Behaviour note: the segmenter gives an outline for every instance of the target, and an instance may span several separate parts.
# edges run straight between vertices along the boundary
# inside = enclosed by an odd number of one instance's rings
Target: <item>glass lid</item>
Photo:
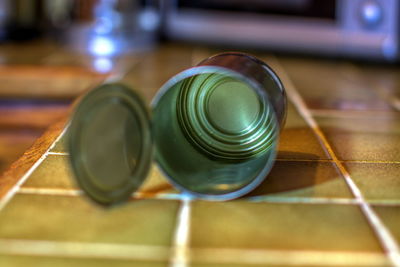
[[[144,103],[134,91],[121,84],[104,84],[91,91],[81,99],[71,120],[68,132],[68,144],[72,169],[78,184],[85,191],[88,196],[97,202],[104,204],[112,204],[128,199],[132,193],[138,189],[148,174],[152,158],[152,141],[150,129],[150,119]]]

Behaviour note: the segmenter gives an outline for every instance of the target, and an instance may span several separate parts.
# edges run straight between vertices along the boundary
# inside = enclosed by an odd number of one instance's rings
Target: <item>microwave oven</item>
[[[275,51],[286,51],[345,56],[394,61],[399,60],[399,39],[400,27],[399,23],[400,1],[396,0],[248,0],[165,0],[164,5],[164,33],[169,39],[199,42],[240,47],[260,48]]]

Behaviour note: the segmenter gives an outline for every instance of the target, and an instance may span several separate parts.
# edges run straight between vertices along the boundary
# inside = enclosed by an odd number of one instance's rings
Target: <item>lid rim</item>
[[[150,126],[150,121],[149,114],[145,105],[141,98],[132,90],[122,84],[113,83],[115,84],[103,84],[91,91],[81,99],[72,117],[67,131],[68,139],[68,146],[70,153],[70,163],[76,181],[86,194],[90,198],[96,202],[105,205],[109,205],[121,202],[128,199],[140,186],[147,176],[150,169],[153,156],[153,145]],[[139,126],[133,130],[138,131],[132,138],[137,138],[135,145],[139,144],[139,149],[134,149],[138,152],[135,166],[129,166],[126,168],[132,168],[126,176],[120,176],[121,182],[114,186],[108,190],[104,190],[106,186],[101,180],[96,186],[96,173],[89,170],[84,158],[91,157],[92,152],[86,151],[82,144],[85,134],[88,130],[88,125],[95,116],[99,116],[98,112],[101,105],[105,106],[105,103],[112,103],[115,105],[124,105],[124,110],[128,111],[127,115]],[[110,151],[104,151],[104,162],[110,157]],[[111,174],[114,169],[109,169]],[[126,135],[120,138],[128,138]],[[99,138],[99,146],[101,142]]]

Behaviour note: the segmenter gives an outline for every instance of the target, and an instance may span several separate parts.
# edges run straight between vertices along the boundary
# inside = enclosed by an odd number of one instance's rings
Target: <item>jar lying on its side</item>
[[[265,63],[250,55],[232,52],[219,54],[202,61],[199,65],[179,73],[164,84],[153,100],[151,119],[145,106],[135,92],[121,84],[104,84],[88,93],[80,102],[73,117],[68,131],[70,156],[73,170],[78,183],[91,198],[100,203],[109,204],[127,199],[141,184],[147,175],[153,155],[153,146],[156,162],[169,181],[181,190],[200,198],[216,200],[225,200],[239,197],[249,192],[262,182],[269,172],[275,159],[279,133],[285,119],[286,109],[286,98],[283,86],[276,74]]]

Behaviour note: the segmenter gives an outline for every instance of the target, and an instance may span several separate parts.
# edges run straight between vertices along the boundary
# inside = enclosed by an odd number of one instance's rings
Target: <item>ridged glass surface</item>
[[[265,104],[264,100],[259,98],[254,89],[244,82],[232,77],[222,74],[212,73],[206,74],[196,75],[183,81],[179,94],[177,104],[177,113],[179,123],[183,130],[186,137],[199,149],[213,157],[223,159],[247,159],[265,151],[270,148],[276,133],[273,118],[270,113],[272,112],[269,106]]]
[[[204,198],[219,199],[225,199],[234,198],[250,190],[249,188],[261,181],[269,170],[274,160],[279,127],[273,109],[264,95],[248,81],[241,78],[233,72],[223,70],[218,71],[214,68],[209,71],[202,71],[178,80],[166,87],[164,92],[154,106],[153,115],[153,130],[156,153],[156,158],[161,168],[178,188],[198,195]]]

